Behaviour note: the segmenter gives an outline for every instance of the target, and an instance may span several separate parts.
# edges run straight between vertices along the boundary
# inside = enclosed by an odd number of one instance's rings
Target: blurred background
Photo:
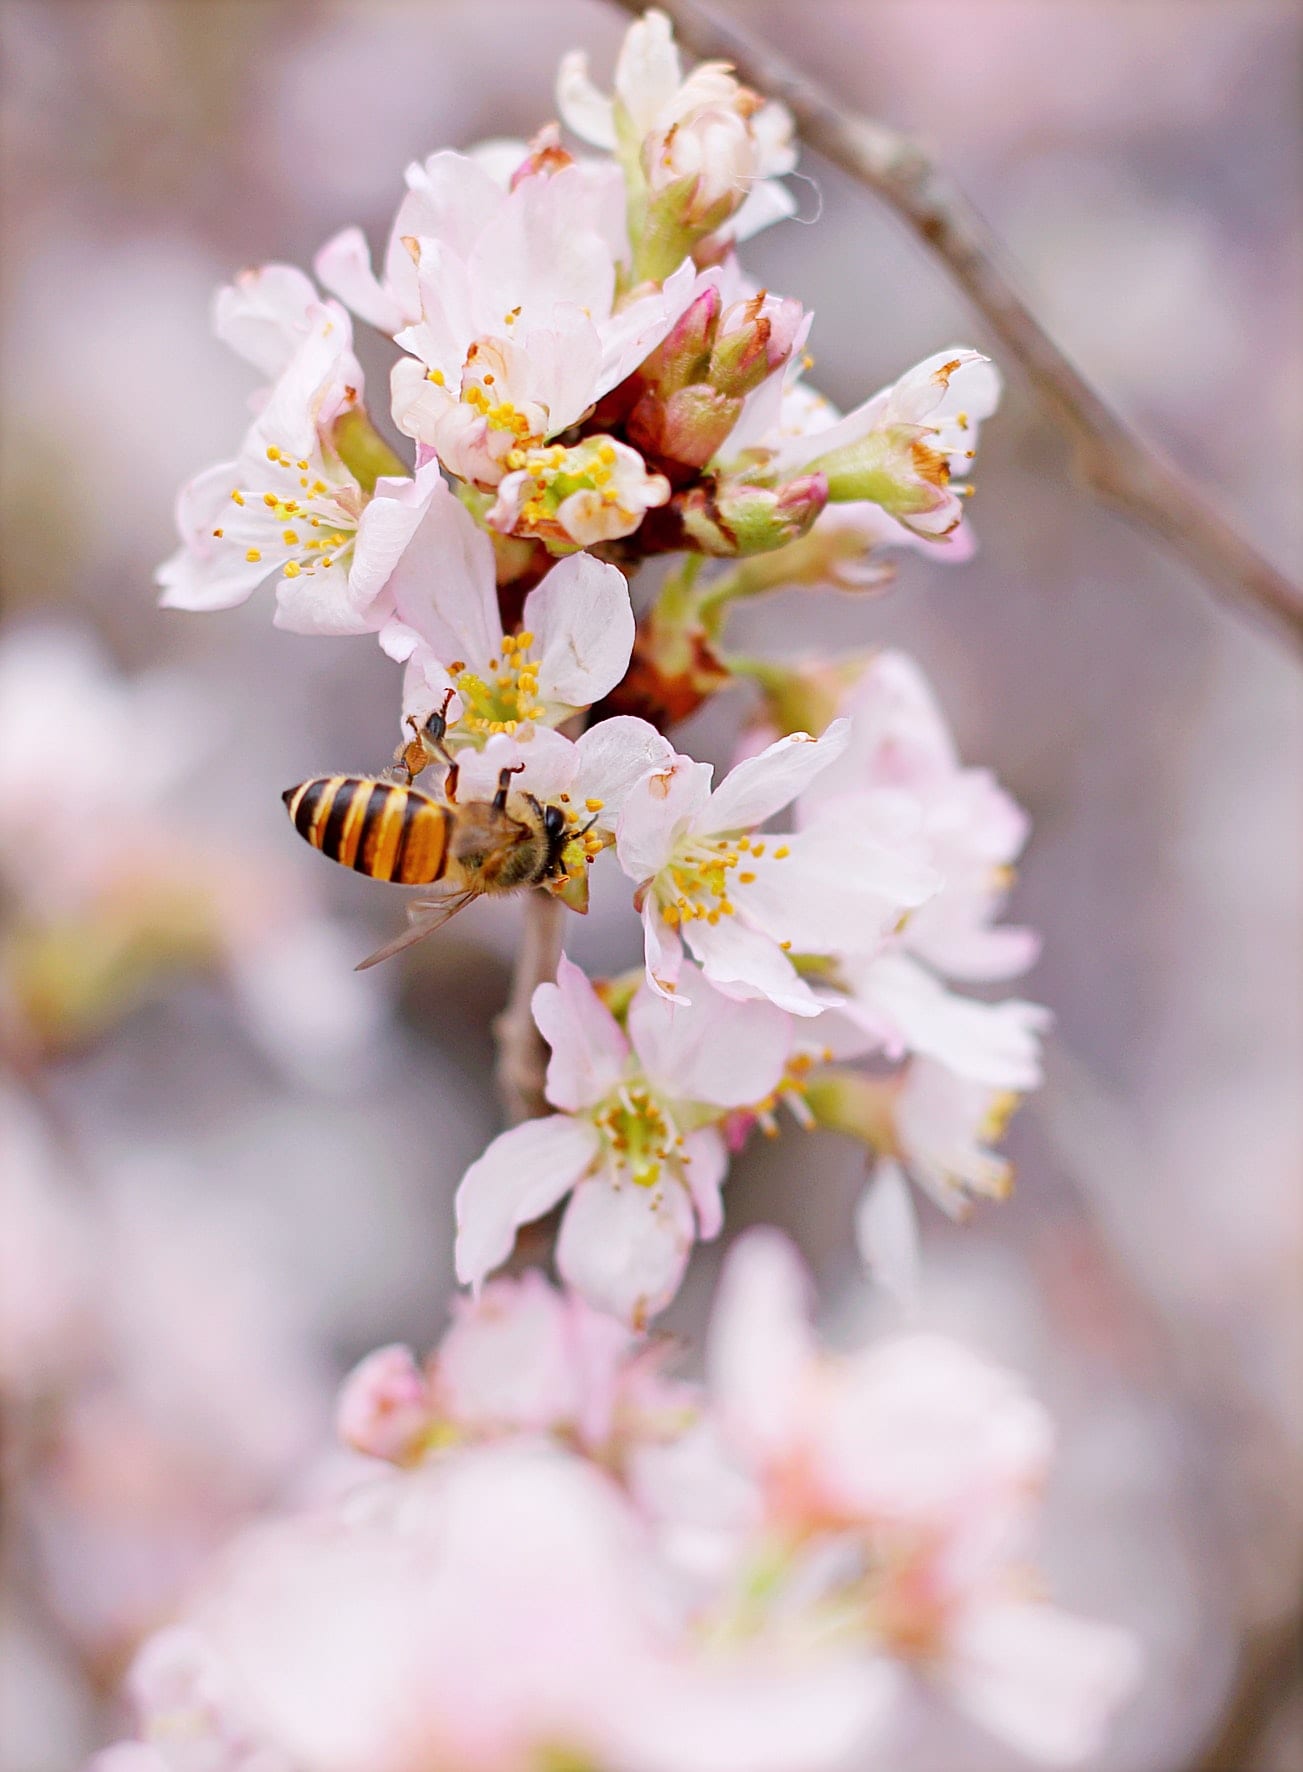
[[[321,1479],[337,1376],[378,1342],[435,1338],[452,1283],[450,1193],[495,1126],[489,1022],[504,1000],[517,911],[484,905],[397,967],[357,979],[350,964],[395,928],[389,893],[313,861],[286,826],[279,791],[310,773],[380,767],[395,739],[398,675],[371,640],[306,640],[273,630],[268,596],[213,617],[157,611],[150,574],[171,547],[174,490],[239,439],[253,377],[208,334],[210,291],[248,262],[298,261],[352,220],[382,241],[408,159],[547,119],[557,57],[581,43],[608,73],[625,19],[591,0],[4,0],[3,621],[0,628],[0,1388],[6,1494],[0,1658],[4,1772],[63,1772],[110,1734],[123,1664],[234,1522]],[[1013,914],[1046,934],[1027,992],[1056,1011],[1048,1084],[1013,1123],[1018,1193],[964,1229],[927,1214],[923,1316],[1026,1372],[1062,1426],[1044,1561],[1065,1605],[1132,1625],[1147,1647],[1149,1676],[1099,1763],[1114,1772],[1294,1772],[1303,1751],[1295,1663],[1303,1425],[1299,806],[1303,716],[1296,666],[1072,484],[1066,450],[1014,375],[980,459],[976,562],[954,570],[911,551],[884,596],[780,596],[736,621],[745,650],[899,644],[931,674],[969,761],[989,763],[1036,820]],[[1297,574],[1302,453],[1300,11],[1254,0],[780,0],[733,7],[852,103],[926,138],[988,216],[1050,327],[1111,400],[1197,478],[1270,557]],[[815,381],[847,405],[941,345],[990,343],[940,272],[870,199],[807,157],[801,216],[753,243],[753,273],[815,309]],[[800,1239],[845,1333],[892,1321],[857,1278],[848,1227],[864,1161],[848,1144],[792,1134],[734,1169],[729,1226],[778,1221]],[[637,954],[633,914],[595,881],[596,911],[572,932],[574,957],[601,971]],[[1003,1772],[1021,1761],[937,1718],[913,1772]],[[666,1326],[692,1336],[704,1321],[718,1252],[702,1251]],[[741,694],[700,716],[686,738],[722,759],[747,708]]]

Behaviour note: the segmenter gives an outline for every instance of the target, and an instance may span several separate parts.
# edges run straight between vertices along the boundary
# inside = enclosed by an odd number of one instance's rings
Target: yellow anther
[[[266,453],[268,460],[274,463],[279,463],[284,459],[278,447],[274,445],[268,445],[266,449]]]
[[[590,797],[585,800],[585,806],[588,811],[595,813],[604,809],[604,801],[598,798],[594,798]]]
[[[787,858],[790,854],[790,848],[784,844],[775,849],[774,854],[774,859],[782,859]]]
[[[246,501],[241,491],[237,488],[232,490],[230,498],[240,506],[244,506]]]
[[[785,952],[790,951],[793,943],[789,940],[781,940],[779,943],[780,948]]]
[[[616,451],[613,445],[608,443],[601,446],[597,452],[599,461],[609,467],[614,465],[617,459]]]
[[[321,562],[323,569],[328,569],[332,567],[335,562],[328,556],[323,555]]]
[[[268,492],[263,494],[263,503],[270,509],[275,509],[279,501],[274,493]]]
[[[750,845],[750,852],[757,858],[764,857],[766,846],[763,842],[755,842]]]
[[[738,877],[740,883],[750,884],[755,881],[757,877],[755,873],[750,871],[741,871]]]
[[[284,565],[284,576],[291,579],[299,576],[301,569],[298,562],[291,560]]]
[[[312,483],[312,488],[313,493],[319,496],[325,494],[328,489],[324,481],[318,479]]]
[[[300,471],[306,472],[309,469],[310,465],[309,461],[305,459],[300,459],[296,464]]]
[[[247,550],[246,559],[248,563],[257,563],[261,561],[262,557],[260,550],[256,548],[252,547]]]
[[[224,535],[224,531],[221,527],[213,529],[212,534],[216,539],[222,539]]]
[[[293,546],[299,544],[300,538],[296,531],[291,529],[287,529],[282,532],[282,539],[286,545]]]

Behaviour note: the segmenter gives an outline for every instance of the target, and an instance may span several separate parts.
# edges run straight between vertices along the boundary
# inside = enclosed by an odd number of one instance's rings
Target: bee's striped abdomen
[[[430,884],[442,878],[447,860],[450,814],[442,804],[420,791],[368,778],[337,776],[311,779],[283,795],[291,818],[302,837],[332,860],[375,878],[405,884]]]

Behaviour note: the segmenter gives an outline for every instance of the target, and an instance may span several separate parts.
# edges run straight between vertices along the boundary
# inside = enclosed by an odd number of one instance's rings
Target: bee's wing
[[[451,896],[435,899],[416,899],[407,905],[408,929],[384,945],[359,963],[355,969],[359,971],[367,969],[389,958],[430,935],[468,905],[479,894],[465,890]]]

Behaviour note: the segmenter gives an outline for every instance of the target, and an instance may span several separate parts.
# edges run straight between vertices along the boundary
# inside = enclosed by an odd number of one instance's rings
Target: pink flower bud
[[[789,298],[771,299],[764,291],[749,300],[734,304],[725,312],[718,328],[708,370],[709,382],[722,393],[739,396],[747,394],[787,361],[794,347],[805,314],[800,303]]]
[[[722,305],[718,289],[710,285],[686,308],[655,353],[642,368],[641,377],[664,397],[685,386],[703,381],[706,377]]]
[[[821,472],[798,477],[777,489],[725,481],[712,493],[703,488],[690,493],[682,506],[684,527],[702,551],[717,556],[734,556],[765,552],[781,547],[807,533],[828,500],[827,481]]]
[[[342,1441],[359,1451],[398,1464],[408,1459],[431,1422],[432,1404],[427,1381],[409,1348],[395,1344],[380,1349],[365,1358],[343,1382],[336,1410],[336,1427]]]

